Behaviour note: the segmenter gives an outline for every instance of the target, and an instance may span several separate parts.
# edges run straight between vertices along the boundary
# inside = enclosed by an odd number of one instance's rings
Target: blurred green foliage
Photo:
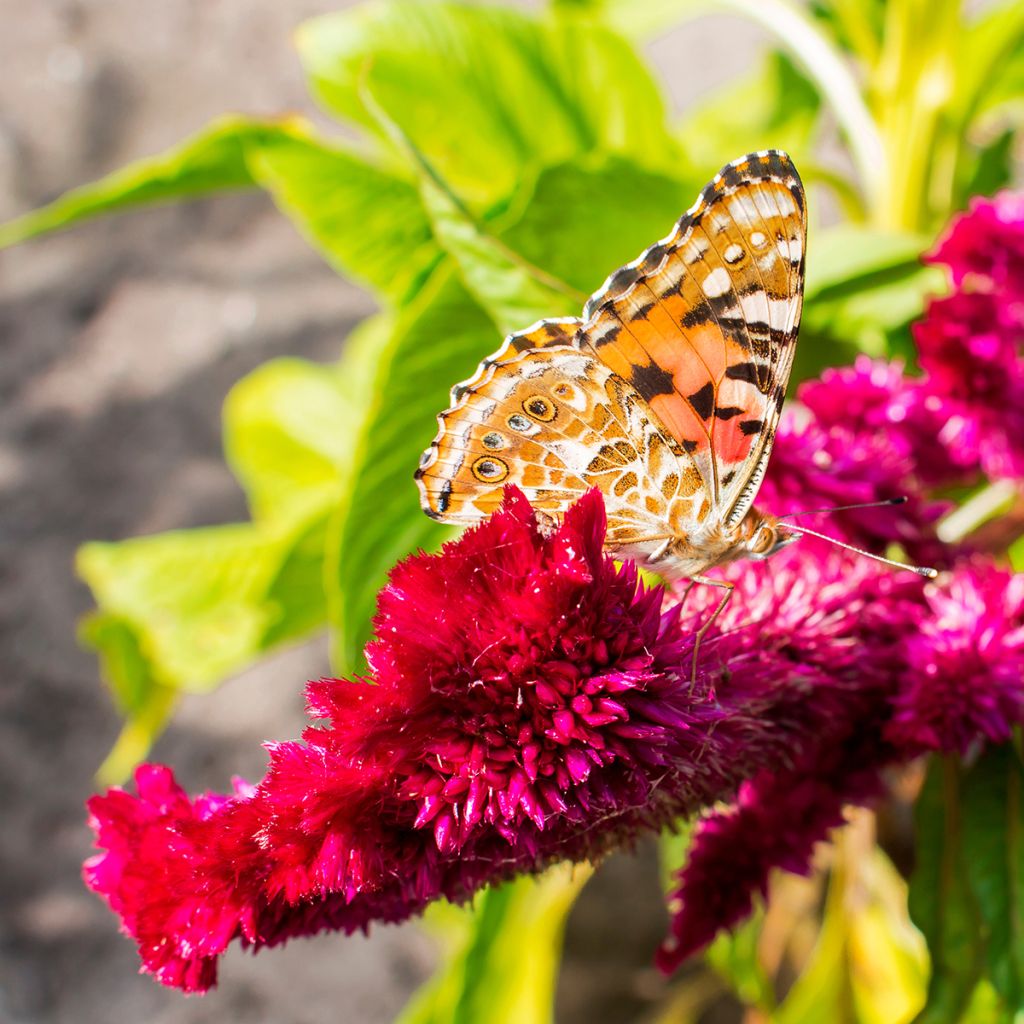
[[[835,209],[834,224],[813,223],[797,381],[861,353],[910,356],[908,326],[943,281],[918,258],[954,210],[1010,182],[1024,109],[1024,7],[1018,0],[976,7],[950,0],[730,0],[556,0],[537,14],[483,4],[381,0],[305,23],[294,37],[312,92],[356,141],[330,139],[301,118],[224,118],[167,153],[131,165],[0,228],[0,245],[10,245],[93,217],[149,203],[185,200],[227,189],[262,188],[333,267],[372,290],[382,309],[350,337],[336,366],[275,359],[236,384],[224,406],[224,452],[250,503],[250,522],[84,546],[77,567],[98,602],[80,634],[95,650],[126,727],[100,774],[105,782],[122,780],[164,727],[180,694],[205,690],[282,644],[328,629],[337,673],[358,672],[379,589],[393,563],[418,547],[433,548],[449,535],[419,511],[411,474],[449,392],[509,332],[541,316],[574,314],[607,274],[666,231],[722,162],[767,145],[790,150],[812,190],[812,206]],[[1024,1014],[1024,841],[1019,754],[991,754],[971,769],[934,765],[918,809],[920,860],[909,903],[933,959],[930,984],[917,934],[907,924],[903,883],[877,850],[854,859],[840,846],[812,947],[792,962],[801,975],[785,994],[765,966],[765,937],[779,928],[762,914],[712,946],[707,958],[719,983],[674,996],[665,1020],[696,1020],[705,995],[725,985],[767,1021],[899,1023],[923,1007],[919,1021],[997,1021]],[[403,1021],[550,1021],[562,925],[585,871],[525,881],[481,896],[476,911],[437,910],[448,938],[446,966],[410,1007]],[[761,64],[672,118],[636,45],[675,24],[713,11],[754,20],[772,42]],[[685,832],[665,849],[672,864],[684,856]]]

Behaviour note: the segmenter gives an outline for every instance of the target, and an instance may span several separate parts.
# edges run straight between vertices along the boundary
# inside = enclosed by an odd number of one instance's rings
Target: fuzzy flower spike
[[[526,499],[511,491],[501,512],[436,555],[417,555],[398,566],[380,598],[376,639],[367,650],[374,681],[321,680],[308,687],[310,714],[319,721],[300,741],[273,746],[268,774],[258,785],[189,800],[165,767],[143,766],[136,775],[137,797],[117,788],[90,801],[91,819],[102,851],[85,864],[86,883],[108,901],[140,948],[144,968],[167,984],[198,992],[215,983],[217,959],[233,940],[257,948],[326,929],[352,930],[409,917],[440,896],[462,902],[482,886],[562,860],[591,860],[703,808],[736,799],[735,809],[700,826],[689,866],[679,880],[672,936],[659,961],[668,969],[746,912],[774,866],[802,869],[815,842],[840,820],[843,801],[869,799],[881,791],[881,768],[904,755],[947,742],[934,717],[952,722],[970,706],[973,735],[998,738],[1022,715],[1017,632],[1003,630],[969,689],[957,684],[964,664],[951,653],[971,642],[955,609],[982,601],[997,617],[1015,583],[993,576],[982,587],[923,591],[920,584],[840,553],[809,559],[789,548],[770,566],[736,565],[729,570],[741,596],[716,624],[691,689],[692,638],[714,594],[661,613],[662,593],[642,587],[632,565],[618,566],[602,551],[605,523],[600,494],[587,494],[550,537],[539,531]],[[917,694],[921,672],[944,694],[939,706]]]

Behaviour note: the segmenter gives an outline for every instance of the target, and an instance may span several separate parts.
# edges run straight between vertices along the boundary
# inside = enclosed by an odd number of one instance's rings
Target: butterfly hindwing
[[[668,522],[684,528],[707,502],[696,466],[649,416],[646,404],[624,380],[587,353],[565,345],[526,352],[494,364],[486,379],[465,387],[456,405],[440,416],[441,430],[416,475],[428,514],[450,522],[473,523],[499,506],[505,485],[515,484],[538,510],[557,516],[588,489],[598,486],[605,495],[610,543],[664,534]]]

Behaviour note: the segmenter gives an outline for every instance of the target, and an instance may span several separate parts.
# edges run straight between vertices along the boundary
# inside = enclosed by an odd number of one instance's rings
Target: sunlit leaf
[[[906,1024],[924,1001],[927,961],[923,940],[911,924],[906,909],[906,885],[884,854],[874,845],[871,830],[858,832],[856,824],[839,835],[817,942],[809,959],[778,1010],[771,1015],[772,1024],[816,1024],[827,1021],[855,1021],[859,1024]]]
[[[391,300],[400,301],[413,292],[441,257],[416,187],[408,172],[386,167],[364,155],[318,138],[309,123],[298,117],[274,120],[255,120],[233,117],[220,119],[194,137],[158,156],[140,160],[91,184],[68,193],[47,206],[0,227],[0,247],[102,215],[152,203],[192,198],[227,189],[258,186],[267,189],[304,235],[340,271],[363,282]]]
[[[397,303],[413,295],[442,255],[432,236],[430,223],[410,171],[385,167],[354,152],[313,138],[278,135],[264,140],[247,154],[254,179],[274,196],[277,203],[308,239],[341,273],[361,281]]]
[[[696,189],[681,181],[649,171],[624,158],[612,157],[545,168],[525,198],[523,214],[503,231],[496,222],[491,236],[488,223],[483,232],[436,187],[425,183],[431,197],[427,203],[436,218],[436,234],[456,260],[467,287],[504,333],[523,328],[540,317],[581,314],[585,299],[615,270],[669,231],[696,195]]]
[[[882,43],[885,15],[885,0],[812,0],[809,6],[813,16],[828,27],[835,40],[843,49],[872,64],[876,60]]]
[[[829,885],[820,931],[811,958],[772,1017],[773,1024],[815,1024],[819,1022],[850,1019],[847,1008],[850,997],[847,980],[847,962],[848,920],[845,910],[845,879],[833,873]]]
[[[918,236],[881,232],[847,225],[813,234],[808,241],[807,279],[800,341],[797,350],[794,380],[816,375],[823,367],[850,362],[860,350],[876,356],[895,355],[908,357],[913,354],[900,338],[908,339],[907,326],[922,314],[928,297],[943,292],[946,278],[940,269],[923,265],[920,255],[928,243]]]
[[[538,879],[527,877],[478,894],[471,908],[460,910],[441,906],[447,950],[442,968],[413,998],[395,1024],[533,1024],[552,1024],[553,1006],[565,921],[575,899],[590,875],[590,868],[566,864],[552,869]]]
[[[489,233],[486,225],[476,219],[448,193],[426,177],[422,184],[425,205],[430,214],[439,243],[456,259],[462,279],[469,291],[491,318],[501,334],[505,335],[524,327],[543,317],[576,314],[582,305],[583,296],[573,296],[572,291]]]
[[[966,129],[971,119],[1011,100],[1021,103],[1024,98],[1024,6],[1017,0],[1006,0],[994,5],[986,5],[968,25],[959,42],[961,48],[957,65],[957,80],[951,103],[953,115],[958,117],[961,129]]]
[[[771,1011],[775,1005],[774,987],[761,962],[759,954],[759,946],[764,919],[763,906],[756,906],[752,914],[729,932],[720,933],[705,952],[705,960],[728,982],[735,993],[746,1005],[756,1007],[766,1012]]]
[[[139,654],[154,666],[153,676],[165,684],[188,690],[205,690],[265,650],[264,639],[286,613],[304,631],[325,618],[323,587],[309,588],[286,612],[269,596],[283,569],[296,570],[289,562],[294,548],[317,526],[311,522],[279,530],[239,524],[167,533],[115,543],[88,543],[80,549],[77,562],[79,574],[88,583],[100,607],[133,631]],[[86,640],[117,644],[123,660],[126,640],[108,629],[88,632]]]
[[[237,383],[226,397],[223,414],[225,453],[229,464],[247,493],[254,518],[262,519],[289,519],[312,507],[335,501],[341,475],[360,421],[339,370],[297,359],[283,358],[267,362]]]
[[[910,1020],[924,1002],[928,976],[928,961],[926,945],[921,935],[912,925],[907,910],[907,884],[883,852],[876,847],[856,865],[858,877],[850,892],[848,949],[850,986],[859,1024],[897,1024]]]
[[[213,122],[209,127],[160,155],[137,161],[91,184],[72,190],[51,203],[0,227],[0,247],[8,246],[32,237],[68,227],[81,221],[117,211],[147,204],[192,198],[223,190],[251,187],[255,184],[246,159],[248,149],[278,135],[304,131],[303,122],[297,118],[259,121],[238,117],[224,117]]]
[[[327,576],[335,638],[335,654],[340,671],[350,672],[361,666],[363,645],[368,638],[378,592],[395,562],[418,547],[434,548],[452,534],[422,513],[413,476],[419,456],[436,432],[436,414],[448,406],[451,385],[471,375],[478,362],[500,343],[500,335],[485,312],[472,300],[450,266],[442,266],[434,275],[414,302],[397,317],[373,369],[375,375],[370,391],[375,399],[355,442],[353,472],[332,526]]]
[[[663,101],[648,71],[627,42],[606,27],[586,18],[540,17],[498,6],[386,1],[312,19],[300,27],[295,39],[315,93],[333,112],[379,132],[379,119],[366,108],[367,90],[460,195],[472,204],[485,204],[512,194],[526,171],[592,151],[628,153],[650,165],[670,169],[679,159],[666,129]]]
[[[656,240],[669,234],[682,214],[693,203],[705,180],[651,171],[626,158],[612,156],[558,165],[542,171],[529,194],[523,214],[501,233],[502,240],[526,258],[586,295],[595,291],[612,272],[633,259]]]
[[[1014,152],[1017,135],[1015,128],[1005,128],[984,144],[976,145],[965,145],[962,150],[954,201],[957,208],[964,209],[972,197],[980,195],[991,195],[1011,184],[1013,174]]]

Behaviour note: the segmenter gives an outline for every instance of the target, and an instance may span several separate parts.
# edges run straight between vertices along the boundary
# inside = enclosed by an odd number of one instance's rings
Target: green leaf
[[[83,618],[79,626],[78,636],[81,643],[97,651],[101,659],[101,671],[119,711],[125,717],[134,717],[150,703],[153,687],[157,684],[152,667],[141,646],[139,635],[130,620],[110,612],[96,611]]]
[[[981,145],[963,145],[961,152],[961,159],[958,164],[956,190],[953,203],[956,209],[964,209],[972,197],[979,195],[991,196],[1013,182],[1014,150],[1017,136],[1015,128],[1006,128]]]
[[[302,605],[284,610],[271,596],[283,570],[295,571],[294,563],[289,564],[297,545],[307,544],[314,522],[278,529],[239,524],[168,533],[114,543],[87,543],[78,552],[77,567],[104,612],[117,618],[121,628],[88,629],[85,637],[124,662],[128,645],[124,630],[130,627],[137,650],[133,658],[144,657],[153,680],[178,689],[202,691],[211,687],[266,648],[265,638],[287,614],[303,633],[326,617],[322,586],[302,594]],[[132,672],[137,676],[142,670],[134,663]],[[325,526],[320,524],[321,545]]]
[[[389,338],[386,319],[372,318],[350,335],[343,360],[336,366],[321,366],[295,359],[272,360],[235,385],[225,402],[224,427],[227,456],[250,498],[255,522],[171,533],[110,544],[87,544],[79,552],[79,572],[92,589],[100,610],[83,621],[81,640],[98,651],[104,676],[128,724],[103,769],[104,779],[118,781],[143,754],[161,729],[179,691],[207,690],[267,651],[320,629],[326,622],[325,553],[330,524],[352,473],[355,439],[372,397],[367,387],[379,349]]]
[[[443,255],[435,242],[414,180],[407,170],[395,171],[368,157],[316,137],[309,123],[299,118],[259,121],[235,117],[218,120],[205,131],[160,155],[137,162],[94,183],[75,190],[43,208],[0,227],[0,247],[98,216],[149,203],[186,199],[230,188],[261,186],[268,190],[306,238],[340,271],[366,284],[396,303],[412,295]]]
[[[538,879],[528,877],[482,892],[468,911],[441,906],[450,947],[440,970],[415,996],[395,1024],[531,1024],[551,1024],[564,927],[569,911],[591,872],[590,868],[565,864],[552,869]]]
[[[923,265],[920,255],[928,243],[919,237],[844,225],[810,237],[809,253],[803,317],[794,373],[794,381],[816,375],[823,367],[848,363],[861,350],[875,356],[894,355],[912,357],[911,346],[901,344],[901,338],[909,340],[908,325],[922,314],[928,296],[942,292],[945,278],[940,268]]]
[[[829,28],[835,39],[843,49],[857,56],[870,65],[876,61],[881,47],[884,30],[885,12],[885,0],[813,0],[809,6],[812,14]]]
[[[394,302],[401,303],[414,294],[443,255],[435,241],[414,179],[405,171],[397,171],[347,149],[314,138],[282,135],[266,138],[247,155],[254,180],[272,194],[281,210],[294,221],[310,243],[342,274],[360,280]]]
[[[586,297],[573,295],[571,289],[555,280],[489,233],[485,225],[478,221],[449,193],[426,177],[422,185],[425,206],[429,212],[439,241],[455,259],[466,287],[487,312],[502,335],[507,335],[542,318],[577,314]]]
[[[367,91],[451,185],[474,208],[511,195],[526,172],[594,150],[632,154],[650,166],[669,170],[678,163],[678,153],[667,131],[663,102],[649,71],[628,43],[605,26],[586,18],[534,16],[503,7],[385,0],[310,20],[297,30],[297,45],[315,94],[333,111],[376,132],[381,125],[365,103]]]
[[[911,923],[907,909],[907,883],[878,846],[858,854],[852,866],[855,873],[848,888],[845,910],[849,921],[848,952],[848,973],[852,999],[858,1024],[892,1024],[909,1020],[924,1003],[928,974],[927,950],[923,937]]]
[[[543,170],[529,192],[524,189],[522,214],[501,232],[502,241],[529,260],[586,295],[593,293],[614,270],[632,260],[657,239],[668,234],[684,211],[693,203],[704,181],[651,171],[624,157],[610,156],[557,165]],[[580,306],[571,311],[579,316]]]
[[[759,947],[764,919],[764,908],[758,905],[750,916],[730,931],[718,935],[706,951],[705,958],[712,968],[725,979],[742,1002],[768,1013],[775,1008],[774,987],[760,960]]]
[[[453,534],[422,513],[413,476],[420,455],[436,432],[436,415],[449,404],[449,390],[454,383],[471,375],[479,361],[501,342],[490,318],[470,297],[450,266],[441,266],[410,306],[399,314],[375,365],[375,378],[368,391],[375,397],[356,443],[352,475],[332,525],[327,574],[332,623],[335,633],[335,655],[340,671],[353,672],[362,666],[362,649],[370,635],[377,594],[386,581],[387,571],[401,558],[420,547],[434,548]]]
[[[961,131],[965,131],[974,118],[1008,101],[1022,101],[1024,90],[1024,6],[1016,0],[1009,1],[989,7],[967,25],[960,42],[961,49],[956,67],[957,81],[953,96],[951,114],[956,118]]]
[[[320,366],[300,359],[284,358],[267,362],[234,385],[225,400],[223,414],[225,457],[247,493],[253,517],[262,520],[289,520],[313,507],[321,507],[336,500],[340,477],[351,450],[352,438],[358,427],[358,414],[337,368]]]
[[[327,518],[325,513],[317,519],[274,529],[243,524],[163,534],[115,543],[90,543],[78,549],[78,573],[89,585],[100,608],[82,621],[79,639],[98,653],[103,677],[127,723],[97,774],[103,784],[121,783],[163,730],[181,691],[206,691],[268,649],[308,634],[323,624],[327,613],[322,580]]]
[[[907,1021],[923,1001],[927,959],[922,938],[911,926],[906,909],[906,886],[896,869],[869,836],[855,823],[835,836],[834,856],[819,936],[810,958],[771,1021],[775,1024],[818,1024],[825,1021],[848,1021],[860,1024],[896,1024]]]
[[[697,193],[696,187],[645,169],[628,160],[612,156],[546,168],[516,202],[525,209],[511,225],[513,210],[501,218],[507,226],[502,230],[496,221],[482,225],[431,181],[424,181],[426,204],[433,214],[438,238],[455,259],[466,286],[504,334],[523,328],[539,318],[581,314],[587,295],[596,290],[612,271],[634,258],[657,238],[667,234]]]
[[[915,1020],[917,1024],[954,1024],[960,1020],[981,975],[983,966],[983,943],[978,905],[969,881],[970,871],[963,843],[965,805],[959,768],[954,760],[933,757],[924,786],[915,807],[917,865],[910,880],[909,905],[911,917],[926,938],[932,966],[926,1006]]]
[[[1024,1013],[1024,766],[1012,744],[987,751],[968,771],[964,788],[963,811],[963,842],[968,878],[987,932],[986,962],[990,979],[1013,1013]]]
[[[251,187],[255,184],[246,159],[250,147],[264,143],[269,139],[305,130],[301,119],[253,120],[241,117],[224,117],[184,142],[160,155],[137,161],[91,184],[72,190],[48,205],[24,215],[0,227],[0,248],[52,231],[59,230],[93,217],[145,204],[192,198],[223,190]]]
[[[848,989],[847,969],[848,922],[844,906],[845,880],[841,872],[835,872],[829,881],[821,928],[810,959],[771,1019],[774,1024],[816,1024],[820,1021],[847,1021],[853,1019],[850,1007],[851,994]]]

